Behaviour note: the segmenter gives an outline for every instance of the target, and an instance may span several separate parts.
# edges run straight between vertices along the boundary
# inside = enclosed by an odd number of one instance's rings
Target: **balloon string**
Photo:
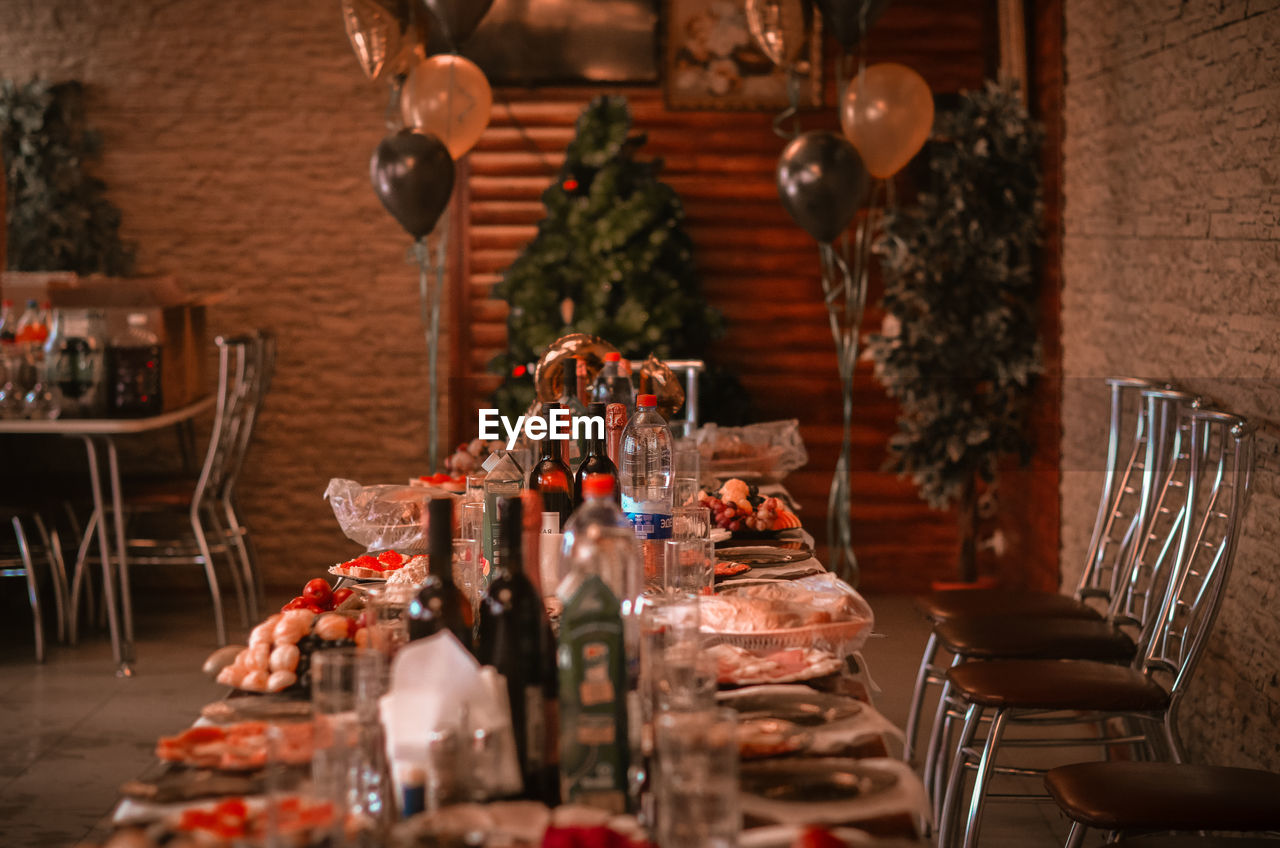
[[[419,267],[420,318],[423,328],[428,354],[428,464],[433,474],[439,472],[439,383],[438,374],[440,319],[446,268],[450,210],[446,210],[435,230],[428,235],[414,242],[414,255]],[[433,258],[432,241],[435,249]]]
[[[384,122],[389,132],[394,133],[403,128],[403,118],[399,107],[403,82],[403,77],[397,75],[389,87],[389,99],[384,115]]]
[[[801,131],[799,116],[800,81],[798,76],[792,69],[787,68],[787,90],[789,106],[780,113],[773,119],[772,126],[773,132],[779,137],[788,141],[798,136]],[[782,126],[790,119],[794,119],[792,129],[789,131]]]

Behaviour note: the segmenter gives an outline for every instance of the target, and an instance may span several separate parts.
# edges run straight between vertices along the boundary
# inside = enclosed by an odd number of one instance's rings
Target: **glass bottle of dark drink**
[[[573,508],[573,476],[562,457],[561,440],[551,439],[549,433],[547,438],[540,441],[539,457],[530,474],[530,489],[539,492],[543,500],[543,511],[559,513],[561,527],[568,520]],[[544,405],[543,410],[550,424],[552,412],[561,408],[559,403],[551,402]]]
[[[472,650],[473,611],[472,606],[461,589],[454,581],[452,571],[453,537],[453,498],[447,497],[430,500],[428,510],[428,540],[429,574],[417,596],[411,601],[408,611],[410,640],[426,638],[444,630],[449,630],[468,650]]]
[[[620,502],[617,467],[609,457],[605,447],[604,424],[606,404],[599,402],[592,402],[588,407],[588,420],[593,421],[598,418],[601,423],[598,431],[590,423],[587,428],[586,452],[575,475],[573,502],[575,509],[583,503],[583,483],[589,474],[607,474],[614,480],[613,497]]]
[[[522,536],[523,506],[518,496],[498,500],[502,555],[480,605],[476,657],[483,665],[491,665],[506,679],[516,745],[524,786],[524,797],[554,805],[559,795],[557,766],[549,755],[549,735],[559,720],[555,710],[558,676],[554,642],[541,596],[525,573]]]

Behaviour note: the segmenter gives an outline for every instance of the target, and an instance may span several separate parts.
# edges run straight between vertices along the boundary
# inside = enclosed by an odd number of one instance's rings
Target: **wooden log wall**
[[[772,114],[667,110],[659,87],[607,89],[629,97],[636,129],[649,134],[644,155],[665,159],[664,178],[682,197],[705,295],[727,318],[728,333],[715,347],[713,357],[736,370],[751,396],[757,420],[799,417],[811,461],[786,480],[802,507],[801,517],[821,540],[825,526],[826,500],[840,439],[841,405],[834,350],[822,302],[816,243],[789,220],[779,205],[773,173],[783,142],[771,131]],[[499,381],[484,369],[492,357],[505,348],[506,304],[491,297],[491,288],[533,234],[544,211],[538,197],[557,173],[579,112],[602,89],[572,88],[497,91],[491,124],[467,161],[459,197],[463,222],[456,237],[452,324],[455,328],[450,383],[454,442],[474,436],[476,411]],[[852,492],[853,539],[867,589],[915,592],[954,574],[957,540],[954,514],[929,510],[908,482],[881,470],[897,411],[863,362],[857,371]],[[891,6],[875,29],[867,61],[900,61],[919,70],[939,96],[979,86],[992,69],[995,21],[988,4],[937,0],[903,0]],[[827,109],[803,115],[805,129],[837,128],[833,85],[828,84]],[[879,328],[878,287],[874,282],[863,330]]]

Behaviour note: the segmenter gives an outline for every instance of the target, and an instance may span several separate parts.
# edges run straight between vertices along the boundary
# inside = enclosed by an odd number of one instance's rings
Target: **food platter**
[[[752,545],[748,546],[729,546],[716,548],[717,560],[741,562],[753,566],[766,566],[787,564],[801,562],[814,557],[814,551],[806,546],[794,547],[784,547],[768,545]]]

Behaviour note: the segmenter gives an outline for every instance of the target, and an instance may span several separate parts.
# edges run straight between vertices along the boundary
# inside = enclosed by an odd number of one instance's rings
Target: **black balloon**
[[[783,206],[795,222],[821,243],[831,242],[849,226],[862,203],[868,186],[868,174],[856,149],[843,136],[827,131],[812,131],[800,135],[789,143],[780,156],[777,167],[778,190]]]
[[[493,0],[420,0],[438,24],[443,35],[453,48],[459,48],[474,32],[493,4]]]
[[[409,234],[418,239],[430,233],[450,200],[455,177],[455,166],[446,146],[435,135],[418,133],[406,129],[384,138],[375,150],[370,163],[371,180],[375,191],[386,208]]]
[[[821,13],[824,25],[832,32],[838,42],[847,53],[856,49],[867,31],[877,21],[891,0],[813,0]]]

